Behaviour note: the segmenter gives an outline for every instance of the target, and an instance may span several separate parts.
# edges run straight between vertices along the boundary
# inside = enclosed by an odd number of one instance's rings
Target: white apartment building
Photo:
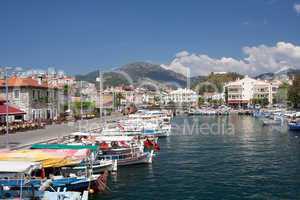
[[[166,103],[173,102],[179,104],[186,103],[193,104],[197,104],[198,98],[198,96],[196,92],[190,89],[184,88],[185,89],[180,88],[179,89],[172,91],[169,94],[165,95],[162,97],[165,104]]]
[[[228,104],[234,106],[239,105],[243,106],[251,104],[251,100],[254,99],[261,99],[265,98],[268,99],[269,103],[272,104],[274,96],[275,96],[281,83],[280,81],[271,81],[271,82],[259,80],[254,79],[247,76],[245,78],[226,84],[225,87],[228,91]]]

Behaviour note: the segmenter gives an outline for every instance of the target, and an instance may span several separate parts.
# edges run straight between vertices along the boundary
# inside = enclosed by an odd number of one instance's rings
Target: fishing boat
[[[33,172],[42,168],[41,164],[32,162],[24,161],[0,161],[0,199],[19,199],[26,200],[39,199],[56,200],[60,197],[65,197],[61,199],[67,198],[71,200],[88,200],[88,194],[86,190],[82,196],[80,192],[73,192],[67,191],[67,188],[65,184],[60,184],[59,188],[57,182],[53,181],[50,186],[49,181],[45,181],[32,176]],[[41,189],[43,185],[47,185],[51,187],[51,191],[46,191]],[[64,191],[60,192],[60,187],[64,188]],[[59,191],[55,191],[56,186]],[[74,182],[70,184],[74,184]]]
[[[93,174],[99,174],[104,172],[105,171],[117,171],[117,165],[116,161],[104,159],[100,160],[96,159],[97,155],[98,153],[99,155],[99,150],[100,150],[98,145],[91,145],[76,143],[73,143],[69,144],[35,144],[31,146],[32,149],[53,150],[81,150],[85,149],[89,150],[88,154],[86,154],[86,156],[79,164],[70,166],[62,167],[61,169],[64,173],[68,173],[81,174],[85,172],[87,168],[87,164],[91,170],[92,170]]]
[[[85,142],[88,143],[94,142],[100,145],[100,150],[96,156],[95,160],[112,160],[118,166],[130,165],[133,164],[152,163],[153,158],[154,154],[154,151],[148,151],[144,152],[144,142],[146,139],[153,141],[155,145],[157,141],[157,137],[143,137],[137,136],[115,135],[101,135],[97,133],[92,133],[76,132],[71,134],[77,137],[77,139],[82,140],[79,138],[85,138]]]
[[[101,136],[96,138],[96,140],[100,142],[100,146],[102,151],[102,155],[98,155],[99,160],[100,159],[106,159],[117,160],[118,167],[119,166],[123,166],[137,164],[147,164],[152,163],[154,153],[154,149],[148,152],[144,152],[144,145],[143,141],[138,139],[136,141],[135,137],[125,136]]]
[[[27,200],[38,198],[42,198],[43,192],[36,190],[34,186],[30,183],[31,177],[31,172],[37,169],[40,169],[41,167],[40,163],[31,162],[25,161],[0,161],[0,199],[13,199],[18,198],[22,199]]]
[[[300,131],[300,122],[289,122],[288,125],[289,130],[292,131]]]
[[[66,191],[75,191],[82,192],[88,189],[92,189],[97,190],[97,183],[101,176],[102,175],[92,175],[88,176],[88,177],[84,175],[82,176],[78,176],[70,174],[70,177],[58,176],[53,176],[48,179],[48,182],[45,182],[39,186],[41,191],[43,187],[45,191],[54,188],[52,189],[57,190],[60,188],[65,188]]]
[[[28,162],[39,163],[43,167],[39,170],[31,171],[31,176],[36,178],[30,180],[31,186],[40,190],[44,191],[50,188],[57,190],[59,188],[66,188],[67,191],[79,191],[81,192],[91,187],[96,189],[96,186],[100,175],[93,175],[90,169],[86,168],[85,174],[73,174],[65,172],[62,170],[62,167],[75,166],[82,162],[82,156],[86,155],[81,152],[87,152],[87,149],[68,150],[54,149],[29,149],[27,150],[18,150],[9,152],[1,153],[0,158],[3,162]],[[10,181],[9,184],[17,184],[19,181]],[[47,188],[43,190],[41,188]],[[48,188],[47,186],[52,186]]]

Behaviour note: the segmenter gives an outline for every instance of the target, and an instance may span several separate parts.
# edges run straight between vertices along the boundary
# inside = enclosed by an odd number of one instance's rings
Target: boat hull
[[[115,170],[112,162],[108,162],[110,163],[98,164],[94,164],[92,167],[93,174],[100,174],[106,171],[108,171],[110,172]],[[69,173],[75,173],[73,174],[84,173],[86,170],[86,166],[74,166],[76,167],[68,168],[64,168],[63,170]]]
[[[146,156],[147,157],[142,157],[134,159],[122,160],[118,160],[118,166],[125,166],[132,165],[143,164],[147,164],[153,162],[148,160],[150,159]]]
[[[290,123],[288,125],[289,130],[292,131],[300,131],[300,124]]]

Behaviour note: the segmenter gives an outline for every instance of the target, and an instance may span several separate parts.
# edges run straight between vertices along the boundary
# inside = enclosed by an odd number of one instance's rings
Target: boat
[[[112,172],[116,172],[117,170],[117,161],[109,160],[96,160],[91,163],[91,167],[93,174],[100,174],[106,171]],[[68,173],[81,174],[85,172],[87,168],[86,163],[82,163],[82,164],[76,166],[68,167],[62,167],[62,172]]]
[[[11,199],[18,198],[26,200],[42,198],[43,194],[43,191],[38,191],[30,181],[31,179],[31,172],[37,169],[40,169],[41,167],[40,163],[24,161],[0,161],[0,199]]]
[[[86,171],[87,167],[88,164],[89,166],[93,172],[93,174],[99,174],[104,172],[105,171],[117,171],[117,165],[116,161],[104,159],[100,160],[95,159],[100,150],[98,145],[91,145],[76,143],[72,143],[70,144],[35,144],[31,146],[31,149],[40,149],[45,150],[49,149],[60,150],[78,150],[87,149],[90,151],[88,155],[83,159],[81,163],[75,165],[63,167],[61,168],[64,173],[68,173],[81,174]]]
[[[88,200],[88,191],[84,191],[82,195],[80,192],[75,192],[61,191],[59,190],[55,192],[51,191],[45,191],[43,195],[42,200],[58,200],[62,199],[75,200]]]
[[[65,188],[66,191],[75,191],[82,192],[88,189],[98,190],[97,189],[97,183],[101,177],[101,175],[91,175],[87,176],[85,175],[81,176],[77,176],[74,174],[68,174],[69,177],[59,176],[53,176],[48,179],[49,183],[44,182],[41,186],[40,184],[40,188],[46,188],[43,190],[48,190],[52,188],[57,191],[59,188]],[[47,187],[48,185],[52,187]]]
[[[97,174],[93,175],[92,169],[91,171],[87,166],[84,174],[74,174],[61,170],[64,167],[69,167],[76,166],[82,162],[82,157],[86,158],[86,152],[88,152],[88,149],[67,149],[30,149],[26,150],[18,150],[9,152],[1,153],[0,158],[1,161],[10,163],[13,162],[28,162],[39,163],[43,167],[39,170],[33,171],[30,175],[35,177],[35,179],[30,180],[30,184],[35,188],[45,187],[50,184],[52,188],[56,190],[59,188],[66,188],[67,191],[79,191],[81,192],[91,187],[95,189],[97,188],[97,183],[101,175]],[[9,182],[12,186],[16,186],[20,182],[20,178],[19,181],[14,180]],[[43,180],[47,177],[47,181]]]
[[[266,118],[262,119],[262,121],[264,126],[271,125],[280,125],[281,123],[281,121],[267,118]]]
[[[117,160],[117,165],[119,166],[123,166],[137,164],[147,164],[152,163],[153,158],[154,154],[154,150],[150,150],[149,152],[145,152],[144,149],[144,140],[136,139],[135,137],[129,136],[99,136],[101,137],[96,137],[96,140],[100,142],[100,146],[102,151],[102,155],[98,155],[98,159],[106,159]]]
[[[298,122],[289,122],[288,125],[288,129],[291,131],[300,131],[300,123]]]

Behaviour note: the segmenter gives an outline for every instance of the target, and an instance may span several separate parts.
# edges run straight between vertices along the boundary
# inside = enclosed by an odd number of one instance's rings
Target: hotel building
[[[274,98],[276,94],[281,83],[280,81],[272,81],[270,82],[259,80],[254,79],[247,76],[245,78],[232,82],[230,82],[224,86],[226,88],[228,92],[228,104],[232,106],[246,106],[251,104],[252,99],[268,99],[269,104],[272,104]]]
[[[190,89],[184,88],[185,89],[180,88],[179,89],[172,91],[168,94],[164,96],[163,95],[163,99],[164,103],[175,102],[173,103],[180,104],[189,104],[196,105],[198,100],[198,96],[196,92]]]

